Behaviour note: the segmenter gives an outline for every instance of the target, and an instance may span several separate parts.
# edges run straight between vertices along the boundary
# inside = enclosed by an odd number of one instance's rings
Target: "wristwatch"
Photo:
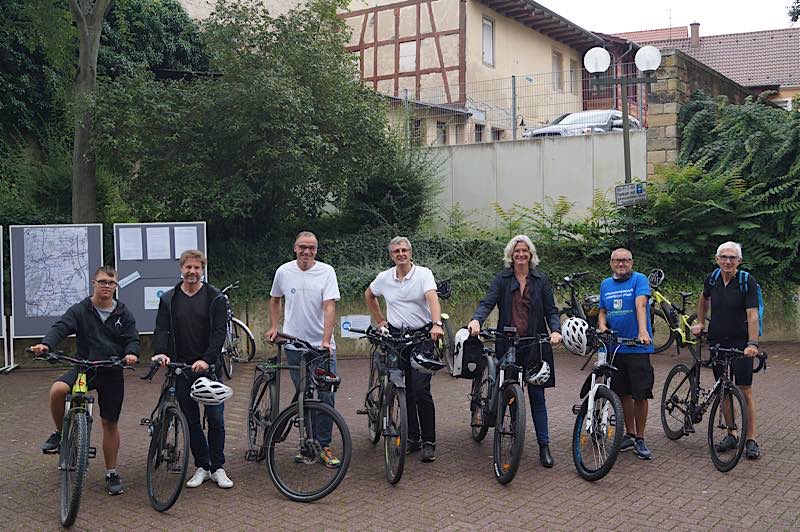
[[[759,346],[759,342],[754,340],[751,340],[747,342],[748,347],[749,346],[753,346],[757,347]]]
[[[432,324],[437,326],[441,327],[443,326],[443,322],[441,321],[432,321]]]

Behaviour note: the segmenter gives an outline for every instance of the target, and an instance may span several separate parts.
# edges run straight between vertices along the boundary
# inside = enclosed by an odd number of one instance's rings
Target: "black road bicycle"
[[[80,505],[82,492],[89,465],[89,459],[96,457],[96,448],[90,445],[94,397],[89,395],[88,383],[97,368],[119,367],[132,370],[133,368],[125,365],[121,359],[115,358],[94,361],[67,356],[62,352],[48,352],[34,359],[55,363],[67,363],[77,368],[78,372],[70,393],[66,397],[58,466],[60,478],[60,521],[63,527],[72,527],[77,517]]]
[[[702,359],[702,342],[692,352],[694,362],[691,368],[684,364],[678,364],[672,368],[665,381],[661,399],[660,411],[663,429],[669,439],[676,440],[695,431],[695,425],[701,423],[704,415],[710,406],[707,443],[712,462],[720,472],[728,472],[736,466],[744,450],[749,420],[749,413],[743,394],[731,379],[730,373],[733,362],[744,355],[743,350],[722,348],[718,345],[710,346],[708,359]],[[704,389],[701,384],[701,367],[718,367],[719,376],[709,390]],[[758,366],[753,369],[756,373],[766,368],[767,353],[762,352],[757,355]],[[732,445],[725,439],[729,435],[734,438]]]
[[[225,298],[227,307],[227,314],[226,335],[222,350],[221,357],[224,373],[229,380],[232,376],[234,362],[249,362],[254,358],[256,351],[255,337],[252,332],[246,324],[234,316],[233,309],[229,299],[228,292],[239,287],[239,280],[224,287],[221,291]]]

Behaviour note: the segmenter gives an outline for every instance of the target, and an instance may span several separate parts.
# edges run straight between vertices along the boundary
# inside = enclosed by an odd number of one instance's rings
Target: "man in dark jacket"
[[[176,379],[176,396],[189,425],[190,443],[197,470],[193,477],[186,483],[187,487],[197,487],[210,478],[221,488],[231,488],[233,484],[222,467],[225,461],[224,452],[225,435],[224,420],[224,404],[204,405],[208,426],[208,439],[203,431],[198,403],[190,397],[190,388],[194,381],[208,372],[211,365],[218,365],[226,334],[227,308],[224,295],[216,288],[202,281],[207,261],[204,253],[198,250],[187,250],[182,253],[180,259],[182,282],[161,296],[153,341],[154,360],[166,365],[173,358],[180,362],[192,365],[193,377]]]
[[[137,363],[139,352],[139,338],[133,314],[120,302],[113,298],[117,283],[117,273],[111,266],[103,266],[96,271],[92,284],[94,288],[93,295],[70,307],[66,312],[51,328],[40,344],[32,346],[31,350],[39,356],[54,348],[71,333],[76,335],[79,356],[92,360],[103,360],[112,357],[124,357],[124,362],[129,365]],[[124,382],[122,369],[118,367],[98,368],[88,375],[88,388],[97,390],[103,431],[103,451],[106,468],[106,486],[109,494],[115,495],[123,493],[124,488],[116,469],[120,438],[117,425],[124,397]],[[77,378],[78,370],[73,368],[62,375],[52,386],[50,392],[50,407],[56,430],[42,446],[42,452],[51,453],[59,451],[65,407],[65,399]]]

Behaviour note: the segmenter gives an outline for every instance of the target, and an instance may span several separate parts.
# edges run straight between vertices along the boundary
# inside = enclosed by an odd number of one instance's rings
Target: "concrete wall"
[[[471,220],[485,227],[497,227],[497,220],[492,204],[496,202],[506,209],[518,204],[529,206],[535,202],[543,202],[546,197],[555,198],[562,195],[575,204],[576,213],[590,207],[595,190],[607,191],[607,197],[613,200],[613,186],[624,182],[624,167],[622,133],[607,133],[573,137],[545,138],[435,148],[441,160],[442,190],[440,200],[443,207],[448,210],[457,202],[464,211],[472,211]],[[632,175],[634,179],[644,178],[646,174],[646,131],[631,131]]]

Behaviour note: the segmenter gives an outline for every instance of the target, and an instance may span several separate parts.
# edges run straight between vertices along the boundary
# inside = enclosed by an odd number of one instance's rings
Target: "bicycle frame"
[[[683,307],[678,307],[673,303],[654,286],[652,293],[651,305],[660,307],[664,313],[671,330],[675,335],[680,347],[688,345],[698,345],[698,338],[691,334],[690,325],[687,314],[685,313],[686,301],[684,297]],[[673,321],[677,316],[678,322]]]

